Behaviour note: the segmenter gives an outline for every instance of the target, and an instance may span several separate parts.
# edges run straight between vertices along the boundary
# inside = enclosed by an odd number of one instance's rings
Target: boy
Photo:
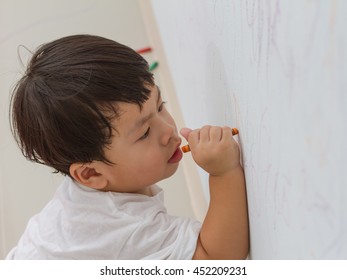
[[[8,259],[243,259],[248,255],[248,221],[244,175],[239,160],[239,148],[232,136],[231,129],[208,126],[193,131],[186,128],[181,130],[181,134],[189,143],[194,160],[210,174],[210,204],[208,212],[202,225],[193,219],[174,217],[167,214],[162,202],[162,191],[154,184],[174,174],[182,157],[180,149],[181,140],[178,134],[174,120],[166,110],[159,89],[154,83],[146,61],[132,49],[108,39],[89,35],[75,35],[62,38],[40,47],[33,56],[24,77],[19,81],[12,97],[12,122],[13,132],[25,156],[30,160],[48,165],[66,176],[53,198],[40,213],[32,218],[18,244],[8,255]]]

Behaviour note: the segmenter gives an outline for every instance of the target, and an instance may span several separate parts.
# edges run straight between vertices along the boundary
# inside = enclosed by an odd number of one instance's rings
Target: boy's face
[[[137,104],[123,103],[118,103],[117,107],[120,113],[120,118],[113,119],[113,126],[117,128],[117,132],[115,132],[111,144],[105,148],[105,157],[115,164],[111,165],[104,165],[102,173],[107,176],[108,184],[105,190],[120,192],[148,193],[147,187],[174,174],[182,157],[182,153],[180,149],[181,140],[178,134],[175,122],[164,106],[158,86],[155,86],[151,88],[150,98],[143,105],[142,111]]]

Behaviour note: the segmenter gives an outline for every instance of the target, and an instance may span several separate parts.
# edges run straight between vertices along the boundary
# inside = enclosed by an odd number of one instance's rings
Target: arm
[[[192,131],[184,129],[180,132],[188,141],[191,149],[192,155],[197,164],[210,174],[209,180],[210,190],[210,204],[204,221],[202,226],[193,259],[243,259],[247,257],[249,249],[248,220],[247,204],[244,173],[239,161],[240,155],[239,148],[235,140],[233,139],[231,129],[227,127],[222,128],[218,127],[205,126],[201,129]]]

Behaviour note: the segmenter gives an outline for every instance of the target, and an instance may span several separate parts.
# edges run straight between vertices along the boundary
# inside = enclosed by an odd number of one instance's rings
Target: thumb
[[[188,141],[189,134],[193,131],[192,130],[188,128],[183,128],[180,130],[180,134]]]

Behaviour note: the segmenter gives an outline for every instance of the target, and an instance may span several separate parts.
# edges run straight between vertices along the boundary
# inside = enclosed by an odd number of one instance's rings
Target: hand
[[[233,139],[231,127],[204,126],[200,129],[193,130],[186,128],[181,129],[181,135],[188,141],[193,158],[198,165],[211,175],[216,176],[221,176],[240,166],[240,153],[238,143]]]

